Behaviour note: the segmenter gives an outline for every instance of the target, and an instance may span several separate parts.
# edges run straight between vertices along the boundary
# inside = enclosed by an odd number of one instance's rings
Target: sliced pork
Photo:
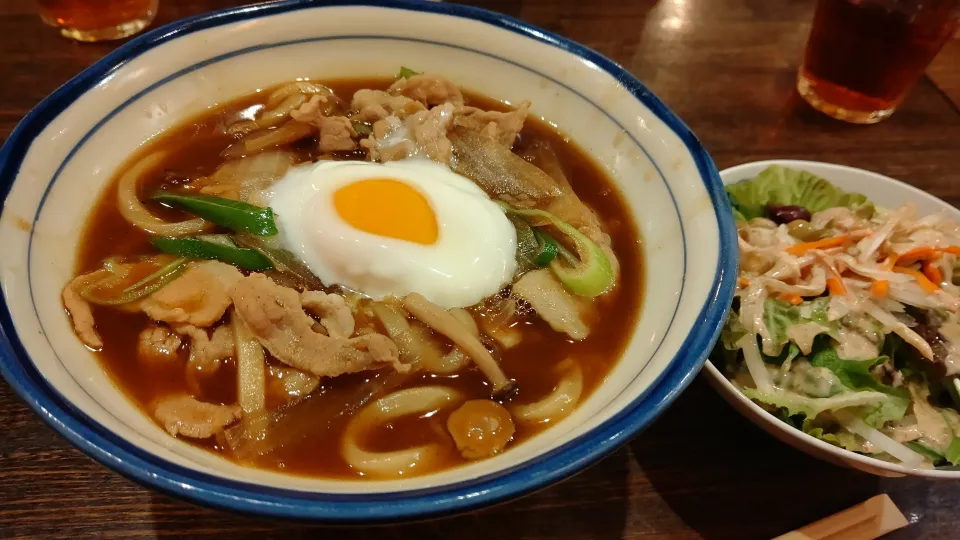
[[[233,405],[223,405],[201,402],[188,395],[182,395],[165,398],[159,401],[154,410],[154,416],[171,436],[181,435],[185,437],[200,439],[209,438],[241,418],[242,413],[240,407]]]
[[[178,278],[144,300],[141,304],[142,310],[154,320],[180,324],[187,324],[199,327],[209,327],[221,318],[232,302],[226,291],[236,281],[242,278],[242,274],[233,266],[218,261],[203,261],[192,265]]]
[[[400,363],[397,347],[388,337],[378,334],[367,334],[349,339],[331,337],[314,330],[314,321],[304,310],[298,293],[293,289],[279,286],[263,274],[253,274],[238,281],[229,292],[237,313],[248,326],[253,334],[276,359],[292,367],[323,377],[334,377],[342,374],[362,371],[390,366],[399,371],[406,371],[409,367]]]
[[[417,101],[429,107],[446,103],[451,103],[455,105],[462,105],[464,100],[461,90],[453,83],[447,79],[436,75],[422,74],[398,80],[388,90],[391,94],[404,96]]]
[[[100,349],[103,345],[102,339],[96,329],[93,315],[90,305],[79,294],[76,289],[87,280],[88,275],[81,275],[72,280],[62,291],[62,300],[72,322],[76,334],[85,345],[93,349]]]
[[[178,356],[177,352],[182,343],[182,337],[166,326],[151,324],[138,335],[137,355],[140,360],[150,363],[161,363],[176,360]]]

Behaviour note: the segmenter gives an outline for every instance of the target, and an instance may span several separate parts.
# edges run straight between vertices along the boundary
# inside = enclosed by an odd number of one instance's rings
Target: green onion
[[[209,235],[197,235],[195,238],[203,241],[222,246],[233,248],[237,247],[230,235],[222,234],[211,234]]]
[[[413,76],[420,75],[420,73],[406,67],[401,66],[398,78],[403,79],[409,78]]]
[[[152,245],[162,252],[191,258],[213,260],[218,260],[238,267],[245,270],[260,271],[269,269],[273,267],[269,259],[257,250],[237,247],[232,241],[229,245],[198,238],[170,237],[155,237],[150,240]]]
[[[179,275],[185,267],[187,260],[186,258],[181,257],[174,260],[167,265],[159,269],[146,277],[123,290],[122,293],[129,293],[142,288],[156,286],[156,281],[173,274]]]
[[[165,192],[160,192],[151,197],[157,201],[181,209],[216,224],[236,231],[265,236],[272,236],[278,233],[272,209],[260,207],[243,202],[216,196],[204,195],[187,195]]]
[[[352,124],[355,132],[362,137],[366,137],[372,134],[372,127],[368,124],[363,123],[359,122],[353,122]]]
[[[518,266],[517,271],[522,273],[537,267],[536,259],[539,253],[538,241],[533,229],[526,220],[518,216],[508,215],[508,219],[512,222],[515,228],[517,237],[517,251],[516,255]]]
[[[545,267],[557,257],[558,249],[562,249],[554,239],[547,234],[534,228],[523,218],[516,215],[507,215],[517,231],[517,250],[518,272],[522,273],[540,267]],[[579,261],[573,256],[572,265]]]
[[[537,266],[544,267],[548,265],[556,258],[560,247],[555,239],[541,231],[534,229],[533,231],[538,243],[538,252],[534,261]]]
[[[265,237],[248,235],[237,235],[234,239],[240,246],[256,250],[269,259],[274,269],[292,279],[304,290],[322,290],[324,285],[303,262],[292,253],[280,247],[278,243],[271,239]]]
[[[609,259],[599,246],[574,227],[548,212],[534,209],[526,210],[513,208],[501,201],[500,206],[508,213],[521,216],[545,219],[570,238],[576,247],[578,258],[568,253],[558,243],[557,252],[566,260],[566,264],[554,258],[549,264],[550,268],[564,285],[573,292],[578,295],[592,298],[601,295],[613,287],[615,279]]]
[[[79,295],[89,302],[100,305],[119,305],[131,303],[155,292],[181,275],[186,267],[187,259],[181,257],[160,268],[151,274],[124,289],[118,297],[107,299],[98,297],[94,291],[104,286],[104,281],[109,280],[116,282],[116,277],[112,276],[79,290]]]

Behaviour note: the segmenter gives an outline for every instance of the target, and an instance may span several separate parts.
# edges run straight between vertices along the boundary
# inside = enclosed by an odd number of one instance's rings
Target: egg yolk
[[[338,189],[333,196],[334,207],[342,219],[356,229],[376,235],[404,240],[425,245],[434,244],[438,237],[438,226],[435,214],[424,196],[413,187],[403,182],[392,179],[367,179],[352,183]]]

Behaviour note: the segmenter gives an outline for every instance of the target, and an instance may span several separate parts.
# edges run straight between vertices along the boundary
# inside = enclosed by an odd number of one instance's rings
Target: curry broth
[[[578,360],[584,377],[583,400],[597,387],[620,357],[637,318],[641,300],[640,238],[626,203],[598,165],[579,148],[542,121],[528,118],[515,146],[516,151],[535,141],[546,141],[553,147],[577,195],[599,215],[621,265],[621,277],[614,291],[597,300],[603,323],[592,323],[590,336],[576,343],[538,319],[521,322],[523,341],[512,349],[501,351],[501,365],[507,376],[517,380],[518,392],[509,400],[514,403],[528,403],[550,394],[560,378],[555,366],[570,355]],[[237,403],[236,370],[230,359],[212,377],[186,372],[187,347],[179,351],[182,362],[149,364],[137,358],[137,334],[150,323],[146,315],[92,305],[96,322],[105,346],[96,356],[116,384],[151,419],[151,403],[165,396],[186,392],[201,400],[216,403]],[[224,160],[219,155],[235,140],[219,129],[242,111],[265,102],[269,89],[235,100],[184,123],[145,146],[126,166],[157,150],[168,151],[162,163],[141,180],[141,193],[145,196],[162,187],[170,187],[213,172]],[[147,234],[129,225],[116,209],[117,175],[105,190],[88,219],[79,250],[77,272],[87,272],[100,267],[105,257],[152,253]],[[350,467],[340,455],[340,442],[347,420],[339,419],[249,464],[301,475],[340,478],[357,478],[364,475]],[[372,451],[396,450],[430,442],[441,442],[445,452],[435,470],[464,463],[445,427],[451,408],[432,415],[404,418],[367,430],[360,438],[361,445]],[[467,369],[453,375],[417,374],[402,386],[440,384],[457,389],[470,399],[489,398],[488,383],[477,369]],[[338,96],[349,96],[361,88],[387,89],[392,80],[364,78],[326,82]],[[318,156],[314,137],[285,148],[295,152],[299,161],[314,161]],[[507,110],[502,103],[465,91],[466,104],[489,110]],[[546,428],[519,424],[509,449]],[[356,374],[325,380],[322,386],[353,385],[370,375]],[[188,217],[151,201],[145,201],[150,210],[170,220]],[[182,439],[231,459],[231,453],[220,448],[215,438],[201,441]],[[280,398],[271,397],[271,385],[268,377],[268,407],[276,407]]]

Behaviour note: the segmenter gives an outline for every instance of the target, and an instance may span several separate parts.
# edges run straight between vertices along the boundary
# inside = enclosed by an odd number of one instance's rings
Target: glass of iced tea
[[[125,38],[140,31],[151,23],[157,12],[158,0],[37,0],[42,20],[49,25],[58,28],[63,36],[82,41],[99,41]]]
[[[960,0],[819,0],[803,63],[798,74],[798,92],[815,108],[834,118],[854,123],[869,124],[879,122],[893,113],[923,72],[956,29],[960,15]]]

